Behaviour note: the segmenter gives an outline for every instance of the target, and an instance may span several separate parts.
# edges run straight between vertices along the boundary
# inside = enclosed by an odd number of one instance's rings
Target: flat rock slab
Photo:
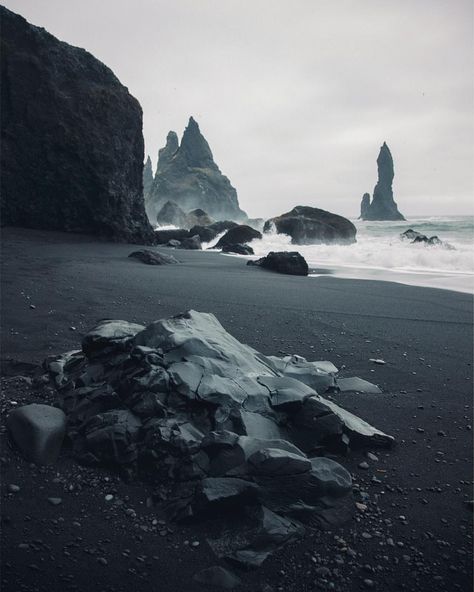
[[[47,405],[37,404],[32,404],[13,410],[7,418],[7,427],[13,440],[27,459],[38,464],[46,465],[55,463],[60,453],[66,429],[66,416],[62,410]]]
[[[378,386],[358,377],[353,377],[349,378],[337,378],[337,386],[341,392],[360,392],[370,394],[381,394],[382,390]]]
[[[176,264],[180,262],[174,257],[170,255],[162,254],[154,251],[148,250],[141,250],[130,253],[128,257],[136,259],[148,265],[159,265]]]

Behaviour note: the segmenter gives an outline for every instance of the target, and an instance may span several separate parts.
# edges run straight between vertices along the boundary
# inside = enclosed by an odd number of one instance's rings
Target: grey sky
[[[181,135],[190,114],[196,118],[213,151],[216,162],[237,189],[241,206],[252,216],[276,215],[298,204],[312,205],[349,216],[357,216],[362,193],[372,192],[376,181],[376,159],[381,142],[387,141],[395,161],[395,199],[405,215],[433,215],[473,213],[474,122],[473,117],[473,0],[331,0],[3,0],[4,5],[69,43],[84,47],[109,66],[143,106],[146,147],[155,167],[157,154],[171,128]]]

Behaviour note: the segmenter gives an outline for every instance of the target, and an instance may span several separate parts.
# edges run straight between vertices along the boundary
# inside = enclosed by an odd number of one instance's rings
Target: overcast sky
[[[387,141],[395,162],[394,193],[400,209],[405,215],[436,215],[473,213],[474,120],[473,115],[473,0],[191,0],[3,0],[3,4],[65,41],[85,48],[109,66],[143,106],[146,149],[156,166],[157,153],[171,128],[181,136],[190,114],[194,116],[211,147],[217,164],[237,189],[241,206],[253,217],[280,214],[298,204],[316,206],[351,217],[358,215],[362,193],[372,192],[376,181],[376,160],[381,143]]]

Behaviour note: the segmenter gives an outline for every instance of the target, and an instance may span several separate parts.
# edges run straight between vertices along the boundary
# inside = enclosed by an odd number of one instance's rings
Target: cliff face
[[[399,211],[396,203],[393,198],[392,184],[394,176],[394,169],[392,155],[385,141],[381,148],[377,159],[378,175],[378,180],[374,190],[373,198],[371,203],[369,194],[364,194],[361,205],[361,218],[364,220],[406,220]]]
[[[2,79],[1,102],[1,172],[1,208],[2,224],[54,230],[61,230],[93,234],[116,240],[135,242],[149,242],[153,240],[153,232],[146,217],[143,198],[143,156],[142,111],[138,102],[119,81],[112,71],[86,51],[58,40],[43,29],[33,26],[20,16],[0,6],[1,29],[1,75]]]
[[[157,170],[150,193],[150,198],[147,205],[147,212],[152,223],[156,218],[157,213],[167,201],[173,201],[185,212],[198,208],[204,210],[214,219],[221,220],[225,219],[242,220],[246,218],[246,214],[239,207],[236,191],[227,177],[223,175],[214,161],[212,153],[208,143],[201,133],[197,122],[191,117],[180,144],[175,132],[169,132],[167,139],[166,146],[160,150]]]

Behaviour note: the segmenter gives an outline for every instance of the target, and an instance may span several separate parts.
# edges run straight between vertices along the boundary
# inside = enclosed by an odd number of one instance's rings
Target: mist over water
[[[341,277],[393,281],[414,285],[435,287],[465,292],[474,292],[474,216],[454,216],[452,217],[437,217],[415,218],[400,222],[373,222],[353,220],[357,228],[357,243],[350,245],[292,245],[290,237],[272,232],[263,234],[262,240],[254,240],[251,244],[255,252],[255,257],[265,256],[269,251],[297,250],[304,256],[310,267]],[[409,228],[430,236],[437,235],[442,241],[454,246],[453,250],[440,246],[428,246],[423,243],[412,244],[409,240],[400,240],[400,234]],[[217,243],[213,240],[208,246]]]

